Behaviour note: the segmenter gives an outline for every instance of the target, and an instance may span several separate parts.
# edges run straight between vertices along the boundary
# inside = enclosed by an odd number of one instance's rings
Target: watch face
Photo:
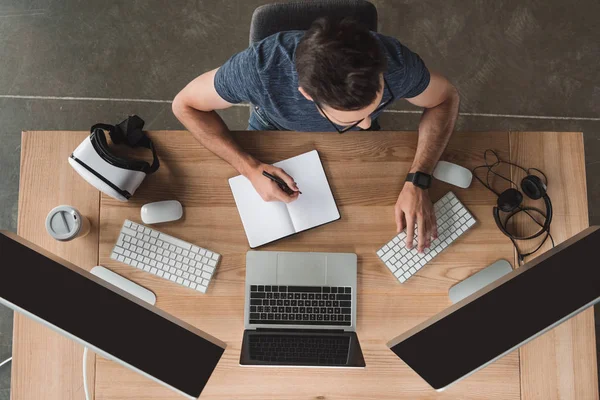
[[[431,181],[431,176],[423,173],[417,172],[415,174],[414,184],[419,187],[424,188],[429,188]]]

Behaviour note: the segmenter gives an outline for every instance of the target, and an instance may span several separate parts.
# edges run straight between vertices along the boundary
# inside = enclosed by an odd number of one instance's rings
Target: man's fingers
[[[426,238],[428,235],[428,227],[422,214],[417,215],[418,237],[418,250],[419,252],[423,252],[426,242]]]
[[[434,212],[431,216],[431,236],[433,240],[437,239],[438,237],[438,232],[437,219],[435,214]]]
[[[414,217],[407,214],[405,214],[406,224],[406,247],[410,249],[414,248],[413,247],[414,229]]]
[[[426,218],[424,218],[425,229],[424,238],[423,251],[427,248],[429,248],[431,244],[431,223],[430,219]]]
[[[399,233],[403,231],[404,229],[404,214],[402,210],[398,208],[395,209],[395,213],[397,228],[397,233]]]
[[[294,198],[283,191],[278,187],[276,187],[273,192],[272,197],[276,200],[281,201],[286,203],[290,203]]]
[[[269,184],[270,186],[266,195],[266,201],[281,201],[287,203],[289,203],[297,198],[298,193],[294,193],[293,195],[289,195],[284,191],[274,182],[270,181]]]
[[[282,179],[287,185],[289,188],[297,192],[299,190],[296,183],[292,177],[286,173],[283,169],[279,168],[277,168],[275,172],[275,175]]]

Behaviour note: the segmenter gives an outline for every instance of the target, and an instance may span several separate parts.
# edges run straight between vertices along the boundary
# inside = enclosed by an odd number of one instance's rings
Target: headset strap
[[[155,172],[160,166],[156,151],[150,138],[142,131],[145,121],[136,115],[133,115],[116,125],[112,125],[101,123],[96,124],[91,127],[90,132],[94,132],[98,128],[108,131],[113,143],[118,144],[125,144],[133,148],[141,146],[151,150],[153,157],[153,161],[146,173],[150,174]]]

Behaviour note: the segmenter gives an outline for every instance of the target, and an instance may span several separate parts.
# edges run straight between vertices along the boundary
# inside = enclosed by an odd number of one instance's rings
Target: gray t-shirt
[[[298,131],[334,131],[333,127],[319,112],[313,102],[306,99],[298,90],[298,78],[295,66],[295,50],[305,31],[287,31],[272,35],[233,56],[221,66],[215,76],[215,89],[222,98],[231,103],[248,102],[257,107],[260,116],[279,129]],[[430,74],[420,57],[401,44],[397,39],[379,34],[373,33],[382,46],[387,57],[387,70],[384,74],[384,78],[390,86],[395,99],[416,97],[426,89],[430,80]],[[385,88],[382,103],[392,97],[389,91]]]

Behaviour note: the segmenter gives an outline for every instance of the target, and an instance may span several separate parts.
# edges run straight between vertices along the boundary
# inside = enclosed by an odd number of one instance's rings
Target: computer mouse
[[[433,176],[437,179],[441,181],[446,182],[459,187],[463,188],[467,188],[470,186],[473,176],[471,171],[459,165],[444,161],[439,161],[434,169]]]
[[[181,203],[176,200],[169,200],[165,201],[162,201],[150,203],[143,205],[141,209],[141,219],[146,224],[152,224],[168,222],[178,220],[183,216],[183,209]]]

